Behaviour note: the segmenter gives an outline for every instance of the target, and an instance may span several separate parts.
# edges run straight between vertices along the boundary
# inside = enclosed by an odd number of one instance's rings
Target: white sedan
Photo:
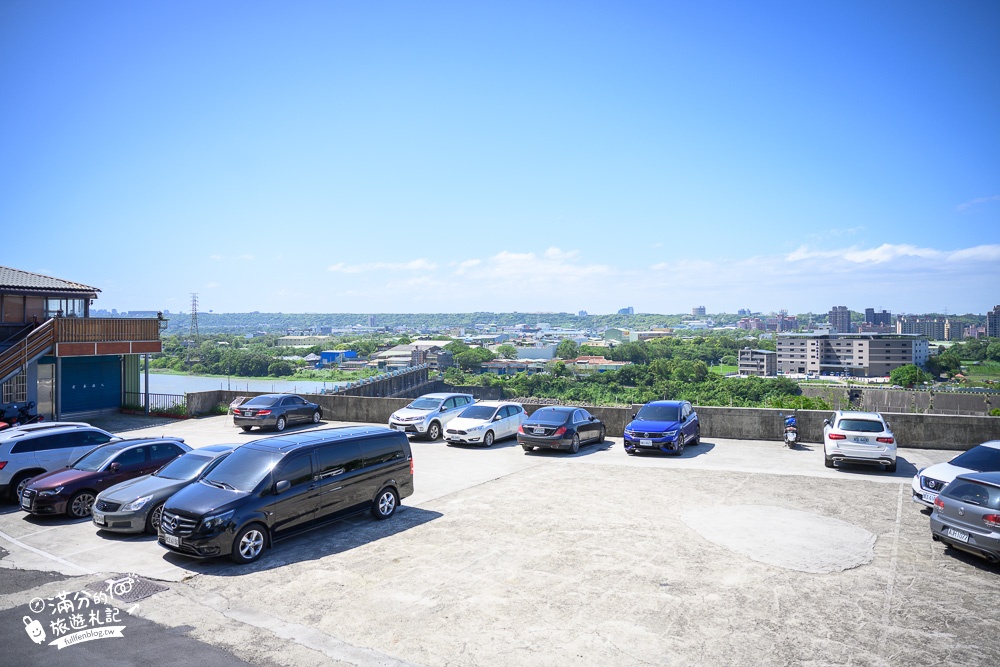
[[[520,426],[526,420],[526,414],[522,406],[516,403],[484,401],[475,404],[467,408],[448,424],[443,437],[450,444],[481,444],[488,447],[498,440],[516,435]]]
[[[911,484],[913,502],[932,508],[939,493],[960,474],[972,472],[1000,472],[1000,440],[993,440],[974,447],[945,463],[936,464],[921,470],[915,475]]]

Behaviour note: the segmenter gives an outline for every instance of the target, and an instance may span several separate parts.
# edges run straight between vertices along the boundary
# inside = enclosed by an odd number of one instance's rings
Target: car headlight
[[[671,431],[665,431],[664,434],[666,436],[673,436],[677,434],[677,431],[675,430]]]
[[[59,486],[52,489],[40,491],[38,495],[41,497],[49,497],[58,495],[64,490],[65,486]]]
[[[483,430],[484,426],[483,425],[480,425],[472,427],[466,429],[471,432],[474,431],[479,431]]]
[[[205,518],[202,522],[202,529],[206,531],[213,530],[219,530],[227,524],[234,514],[234,510],[230,510],[230,511]]]
[[[624,434],[628,436],[630,436],[634,435],[634,434],[633,430],[627,428],[624,430]]]
[[[121,509],[124,511],[135,511],[139,510],[149,502],[153,497],[152,495],[146,495],[148,496],[141,497],[122,506]]]

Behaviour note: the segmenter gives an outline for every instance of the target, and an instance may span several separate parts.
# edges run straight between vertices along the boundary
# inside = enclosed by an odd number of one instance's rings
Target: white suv
[[[879,413],[846,411],[836,411],[832,420],[824,420],[824,462],[826,467],[833,468],[836,462],[843,462],[878,465],[882,465],[888,473],[895,472],[897,465],[897,447],[896,440],[888,424]]]
[[[119,438],[101,429],[80,422],[44,422],[10,429],[0,432],[0,497],[6,496],[13,500],[19,498],[20,492],[32,477],[64,467],[95,447]]]
[[[437,440],[441,435],[446,425],[468,406],[475,402],[471,394],[432,393],[421,396],[404,408],[393,413],[388,420],[388,428],[409,434],[424,435],[431,440]]]

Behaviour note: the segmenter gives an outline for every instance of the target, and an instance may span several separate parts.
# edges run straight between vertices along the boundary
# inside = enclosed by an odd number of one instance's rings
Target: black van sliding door
[[[363,458],[361,446],[358,441],[347,441],[319,446],[317,450],[319,466],[319,482],[321,491],[319,519],[331,519],[354,511],[370,499],[370,494],[366,497],[362,481],[363,475]]]

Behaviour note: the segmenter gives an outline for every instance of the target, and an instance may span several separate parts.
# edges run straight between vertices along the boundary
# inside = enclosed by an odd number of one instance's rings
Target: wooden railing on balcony
[[[159,341],[159,320],[150,318],[144,319],[116,318],[57,318],[49,321],[55,323],[56,331],[55,338],[56,342],[114,342],[137,341]]]

